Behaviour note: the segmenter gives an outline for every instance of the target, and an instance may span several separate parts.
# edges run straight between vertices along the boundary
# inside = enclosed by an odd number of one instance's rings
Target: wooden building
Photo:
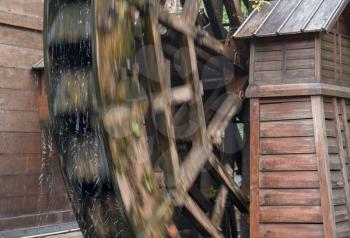
[[[350,33],[350,6],[348,0],[281,0],[269,2],[259,11],[255,11],[238,30],[235,35],[236,39],[251,38],[250,85],[248,92],[251,102],[251,206],[250,213],[251,237],[350,237],[350,194],[349,187],[350,165]]]
[[[32,72],[32,66],[43,57],[42,45],[43,9],[43,0],[7,0],[0,2],[0,238],[7,230],[5,237],[9,236],[8,230],[42,226],[54,224],[60,224],[73,221],[72,213],[66,195],[58,167],[53,161],[49,161],[46,155],[42,153],[42,148],[46,146],[40,125],[37,98],[39,93],[38,80]]]

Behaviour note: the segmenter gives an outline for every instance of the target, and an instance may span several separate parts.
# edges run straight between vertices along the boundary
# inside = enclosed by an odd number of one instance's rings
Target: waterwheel
[[[231,37],[233,31],[238,28],[243,19],[240,9],[240,1],[224,0],[204,0],[205,10],[201,9],[201,1],[193,0],[180,1],[136,0],[45,0],[45,63],[50,116],[49,127],[55,142],[58,157],[70,200],[78,222],[85,237],[238,237],[237,212],[248,215],[248,198],[234,179],[236,168],[242,168],[242,148],[237,141],[247,140],[244,128],[238,129],[236,122],[244,112],[244,92],[247,82],[247,46],[242,42],[235,42]],[[226,11],[229,21],[225,24],[222,17]]]

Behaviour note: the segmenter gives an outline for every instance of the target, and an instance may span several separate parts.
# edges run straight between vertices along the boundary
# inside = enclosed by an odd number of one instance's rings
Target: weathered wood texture
[[[253,76],[250,83],[254,85],[291,84],[300,83],[308,83],[315,82],[315,43],[313,39],[313,35],[303,35],[302,37],[298,36],[295,37],[291,36],[284,38],[265,38],[256,40],[254,60],[253,66],[251,69]]]
[[[338,237],[344,237],[341,233],[348,232],[345,234],[350,234],[350,208],[349,167],[350,158],[349,156],[350,140],[349,142],[350,135],[348,117],[349,109],[345,99],[329,98],[325,98],[324,101],[325,115],[327,130],[327,138],[329,147],[334,144],[335,149],[329,149],[330,177],[330,181],[332,192],[333,210],[334,212],[333,217],[335,225],[335,231]]]
[[[348,19],[347,11],[345,11],[334,25],[330,32],[307,33],[295,35],[267,37],[263,38],[258,38],[254,40],[251,48],[253,51],[250,67],[251,72],[250,81],[250,87],[247,94],[251,97],[265,97],[286,96],[301,95],[305,96],[310,95],[325,95],[350,98],[350,30],[347,23]]]
[[[42,30],[43,24],[43,6],[44,0],[10,0],[12,1],[6,0],[2,0],[0,3],[0,23],[25,28],[36,30]]]
[[[42,166],[44,155],[42,154],[43,138],[40,125],[37,98],[39,91],[36,83],[36,79],[31,69],[34,64],[42,58],[42,34],[38,30],[42,28],[42,8],[43,0],[26,1],[22,0],[13,0],[9,1],[0,1],[0,134],[0,231],[51,224],[69,222],[73,220],[71,209],[67,199],[58,164],[54,161],[47,161],[46,166]]]
[[[307,0],[298,0],[282,1],[274,0],[267,4],[263,5],[259,11],[254,11],[247,21],[246,20],[235,34],[235,37],[240,38],[255,37],[253,36],[262,37],[285,35],[300,34],[306,32],[311,32],[330,31],[333,26],[333,24],[343,12],[346,8],[349,2],[346,0],[315,0],[311,1]]]
[[[251,115],[251,134],[253,150],[251,156],[251,237],[293,237],[297,234],[303,237],[346,237],[350,232],[350,188],[349,184],[350,174],[349,157],[350,153],[350,101],[341,98],[317,96],[310,97],[271,98],[259,99],[253,99]]]
[[[314,129],[316,150],[316,154],[318,163],[318,167],[321,199],[322,217],[325,237],[335,237],[335,224],[333,214],[334,212],[332,204],[332,191],[330,168],[329,157],[329,153],[335,153],[331,149],[329,145],[330,141],[327,136],[326,122],[325,121],[326,115],[324,107],[324,98],[320,96],[313,96],[311,98],[313,115]]]
[[[251,237],[289,237],[299,234],[304,237],[322,237],[324,233],[323,228],[323,222],[320,187],[313,122],[312,106],[310,97],[298,98],[254,99],[256,106],[252,107],[251,116],[252,124],[251,133],[252,141],[258,141],[258,145],[251,144],[257,152],[252,155],[251,184],[251,216]],[[254,116],[256,110],[260,115]]]
[[[334,84],[349,87],[350,85],[350,31],[347,26],[344,14],[337,23],[331,33],[322,33],[320,39],[320,46],[321,68],[321,81],[325,83]]]

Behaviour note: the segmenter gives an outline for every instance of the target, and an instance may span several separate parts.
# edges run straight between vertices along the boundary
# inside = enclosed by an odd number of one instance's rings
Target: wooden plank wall
[[[335,84],[340,86],[344,86],[349,87],[350,85],[350,37],[344,36],[337,34],[331,33],[327,34],[323,33],[325,34],[321,34],[321,72],[322,82],[326,83]]]
[[[350,190],[349,186],[350,164],[350,131],[349,126],[350,106],[348,100],[335,98],[324,98],[325,117],[326,121],[329,156],[332,191],[333,207],[335,219],[337,237],[350,237]]]
[[[251,237],[350,237],[350,101],[342,98],[317,96],[310,97],[299,97],[252,99],[251,108],[251,117],[252,125],[251,132],[252,144],[256,149],[251,151]]]
[[[73,219],[69,204],[66,198],[65,191],[57,164],[53,161],[50,166],[42,167],[42,148],[43,144],[41,130],[39,123],[38,108],[36,99],[37,93],[34,76],[31,71],[31,66],[43,57],[42,46],[42,36],[41,32],[42,24],[43,0],[5,0],[0,2],[0,127],[0,230],[6,230],[72,221]]]
[[[43,7],[44,0],[0,0],[0,22],[4,24],[12,25],[13,26],[24,27],[29,29],[42,30],[43,26]]]
[[[313,117],[310,97],[303,98],[293,98],[257,99],[260,113],[256,114],[257,110],[251,111],[251,122],[260,121],[260,125],[255,132],[251,132],[252,140],[258,140],[258,147],[257,156],[252,156],[251,181],[252,185],[251,204],[251,214],[257,214],[252,217],[251,223],[258,224],[251,227],[252,237],[323,237],[323,221],[320,194],[320,187],[313,126]]]
[[[332,32],[328,33],[321,33],[321,81],[325,83],[336,84],[336,85],[350,87],[350,29],[348,25],[348,16],[344,14],[340,18],[333,28]]]
[[[254,61],[252,64],[251,70],[253,70],[253,75],[250,84],[259,85],[290,84],[315,82],[315,41],[313,35],[302,35],[300,36],[289,36],[286,38],[277,37],[260,39],[256,41],[254,54],[255,54]]]

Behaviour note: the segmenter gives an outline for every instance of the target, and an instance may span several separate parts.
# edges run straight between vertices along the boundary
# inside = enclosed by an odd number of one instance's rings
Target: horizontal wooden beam
[[[247,89],[246,97],[251,98],[276,97],[302,96],[315,96],[320,95],[337,97],[346,98],[350,98],[350,90],[348,87],[344,87],[330,84],[320,83],[310,83],[308,84],[296,84],[274,85],[269,85],[257,86],[253,85],[249,86],[248,91]]]
[[[14,13],[7,11],[0,11],[0,23],[3,24],[22,28],[31,30],[42,31],[43,29],[43,21],[41,16],[37,16],[25,15]]]
[[[152,100],[152,106],[154,111],[163,111],[164,109],[168,104],[175,105],[181,104],[190,101],[193,95],[191,86],[187,85],[183,86],[175,87],[170,90],[163,92]]]

